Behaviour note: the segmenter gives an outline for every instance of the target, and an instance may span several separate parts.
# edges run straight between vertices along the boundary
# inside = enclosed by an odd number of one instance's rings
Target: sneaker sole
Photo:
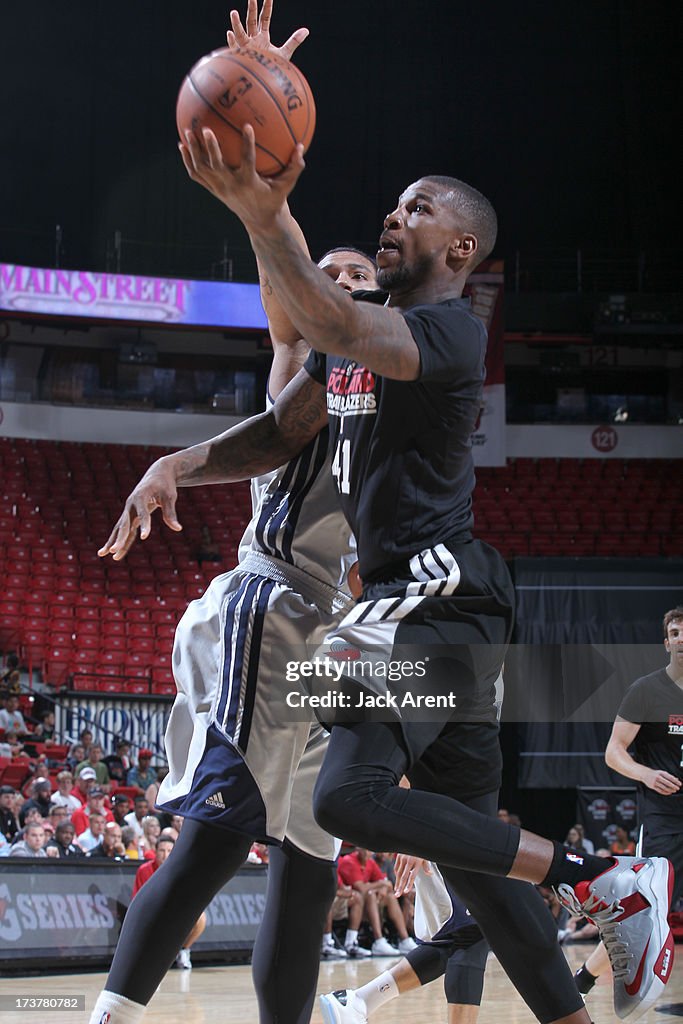
[[[320,995],[319,1002],[324,1024],[341,1024],[341,1019],[337,1012],[337,1004],[328,995]]]
[[[629,992],[627,986],[623,986],[629,1001],[627,1005],[618,1005],[615,997],[615,1010],[620,1020],[627,1020],[635,1014],[639,1016],[647,1011],[661,996],[671,976],[674,959],[674,946],[673,937],[667,920],[669,907],[673,891],[674,877],[673,867],[666,858],[652,858],[657,862],[651,872],[643,878],[638,875],[637,888],[656,910],[652,933],[649,942],[648,949],[656,950],[656,960],[644,963],[641,986],[633,993]]]

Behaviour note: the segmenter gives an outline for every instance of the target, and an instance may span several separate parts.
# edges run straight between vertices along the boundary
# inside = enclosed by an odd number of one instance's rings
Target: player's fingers
[[[269,32],[270,23],[272,15],[273,0],[264,0],[261,14],[259,18],[258,25],[259,30],[265,33]]]
[[[208,158],[210,168],[216,171],[223,168],[223,162],[222,155],[218,141],[213,131],[209,128],[203,128],[203,138]]]
[[[255,163],[256,159],[255,148],[255,137],[254,130],[251,124],[244,124],[242,131],[241,162],[241,169],[246,171],[250,174],[255,172]]]
[[[245,46],[249,40],[247,33],[242,25],[239,13],[235,10],[230,11],[230,19],[233,32],[238,46]]]
[[[295,51],[305,40],[310,34],[308,28],[300,28],[294,32],[284,44],[280,48],[283,58],[291,61],[292,55]]]
[[[236,49],[238,46],[235,34],[232,30],[228,30],[226,34],[227,43],[230,49]]]
[[[303,156],[303,145],[298,144],[293,152],[287,165],[284,169],[277,177],[277,182],[279,186],[285,188],[288,193],[291,192],[306,166]]]
[[[175,496],[168,496],[162,500],[160,505],[163,522],[171,529],[177,532],[181,531],[183,528],[177,517]]]
[[[257,0],[248,0],[247,14],[246,19],[246,27],[248,35],[252,37],[257,34],[258,28],[258,15]]]
[[[199,181],[199,176],[196,171],[189,151],[187,147],[183,143],[179,143],[178,146],[185,168],[190,178],[195,181]]]

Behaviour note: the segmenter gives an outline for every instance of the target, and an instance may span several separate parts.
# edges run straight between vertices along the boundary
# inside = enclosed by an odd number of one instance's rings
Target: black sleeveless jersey
[[[480,411],[487,335],[482,321],[471,312],[469,300],[461,298],[415,306],[402,312],[420,352],[420,377],[414,382],[402,382],[379,376],[348,358],[311,352],[305,367],[313,379],[326,386],[333,473],[345,515],[357,539],[360,575],[365,582],[381,579],[385,568],[449,538],[468,539],[473,523],[471,496],[475,481],[470,438]]]

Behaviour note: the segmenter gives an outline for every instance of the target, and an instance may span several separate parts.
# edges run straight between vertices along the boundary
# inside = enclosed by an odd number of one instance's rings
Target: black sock
[[[545,886],[556,886],[562,883],[566,883],[574,887],[579,881],[590,881],[607,870],[615,863],[614,858],[604,858],[584,853],[578,853],[570,847],[554,842],[555,850],[550,868],[545,878],[541,884]]]
[[[585,963],[584,963],[574,975],[575,982],[580,994],[585,995],[592,990],[596,982],[597,977],[591,974]]]

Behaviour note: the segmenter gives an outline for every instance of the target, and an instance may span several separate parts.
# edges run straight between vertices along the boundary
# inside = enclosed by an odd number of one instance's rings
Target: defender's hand
[[[227,31],[227,42],[230,49],[249,47],[260,49],[274,54],[290,61],[293,53],[308,36],[310,31],[306,28],[301,28],[295,31],[282,46],[277,47],[270,41],[270,23],[272,14],[273,0],[265,0],[259,17],[257,0],[248,0],[246,23],[246,30],[242,24],[239,13],[235,10],[230,11],[230,17],[232,29]]]
[[[161,509],[163,521],[171,529],[177,532],[183,529],[176,515],[177,486],[174,473],[166,460],[162,458],[152,465],[127,499],[124,509],[106,543],[97,553],[101,557],[111,554],[114,560],[122,560],[135,542],[139,528],[140,539],[145,541],[151,530],[151,516],[155,509]]]

